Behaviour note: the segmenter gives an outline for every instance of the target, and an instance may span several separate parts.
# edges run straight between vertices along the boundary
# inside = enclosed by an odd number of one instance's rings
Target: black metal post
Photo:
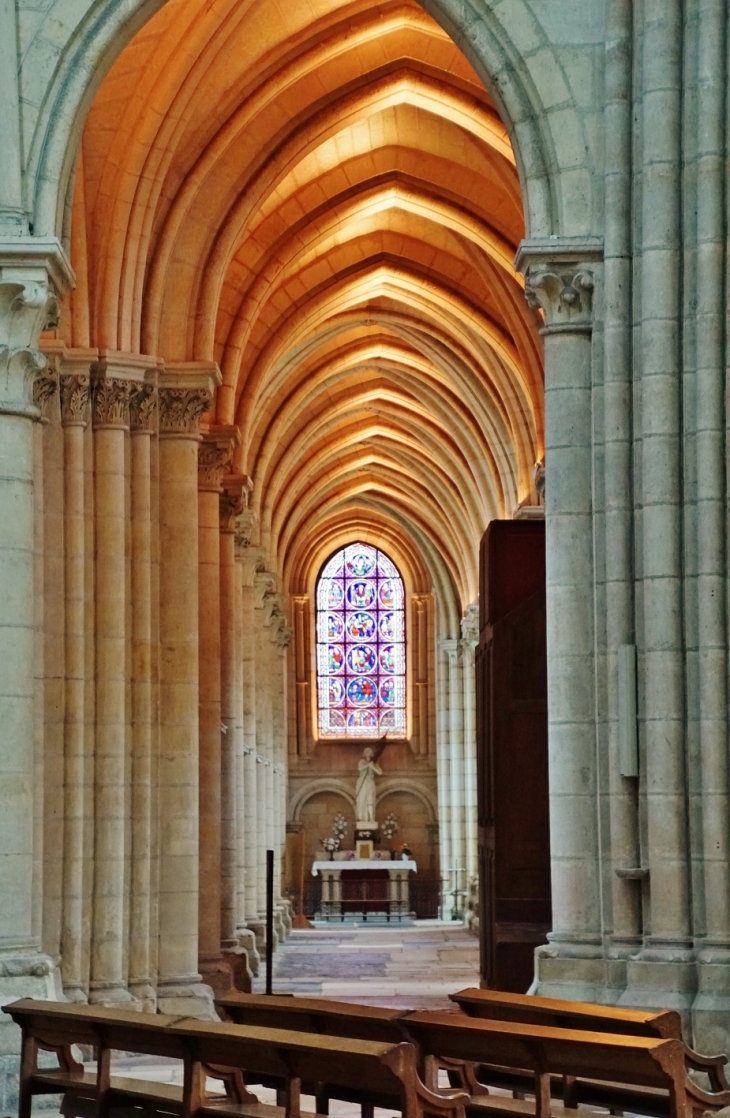
[[[274,873],[274,851],[270,849],[266,851],[266,995],[272,995],[273,963],[273,895]]]

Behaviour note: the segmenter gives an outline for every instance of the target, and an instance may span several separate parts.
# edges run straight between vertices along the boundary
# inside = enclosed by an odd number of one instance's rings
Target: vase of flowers
[[[320,843],[324,850],[329,853],[329,860],[334,860],[334,854],[340,847],[340,840],[334,836],[327,836],[322,838]]]
[[[407,843],[403,843],[400,848],[400,856],[402,860],[408,860],[412,858],[412,852],[410,848]]]

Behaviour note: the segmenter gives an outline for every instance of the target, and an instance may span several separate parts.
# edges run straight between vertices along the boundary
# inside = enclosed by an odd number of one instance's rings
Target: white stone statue
[[[357,826],[375,823],[376,794],[375,777],[383,774],[382,770],[375,761],[372,748],[366,747],[358,764],[358,776],[356,786],[356,814]]]

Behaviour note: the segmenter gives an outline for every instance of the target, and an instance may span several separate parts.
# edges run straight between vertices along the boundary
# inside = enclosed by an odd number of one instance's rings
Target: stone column
[[[301,757],[307,757],[309,750],[309,743],[311,735],[311,712],[309,686],[310,665],[309,646],[309,597],[306,595],[293,598],[294,620],[294,644],[296,707],[296,732],[297,754]]]
[[[199,965],[204,979],[220,994],[232,988],[232,971],[221,955],[222,870],[221,769],[221,650],[220,533],[219,506],[223,477],[229,467],[237,428],[212,428],[205,436],[199,449],[198,490],[199,590],[199,637],[200,659],[199,690],[199,839],[200,861],[199,910]]]
[[[235,555],[236,518],[242,513],[247,502],[250,480],[242,475],[231,475],[223,478],[223,491],[220,498],[220,625],[221,647],[221,886],[221,949],[232,966],[236,988],[251,990],[251,979],[246,956],[237,931],[237,824],[239,763],[243,778],[242,668],[239,652],[241,639],[239,611],[241,592]]]
[[[589,244],[561,244],[551,241],[522,243],[516,265],[525,270],[527,303],[543,311],[545,347],[546,515],[546,571],[551,832],[553,931],[540,959],[540,990],[565,989],[564,997],[600,998],[606,976],[592,961],[603,956],[595,727],[593,510],[592,487],[592,378],[591,359],[592,297],[598,248]],[[569,976],[569,991],[559,984]],[[563,958],[571,961],[561,970]]]
[[[452,888],[453,864],[451,821],[450,777],[449,706],[448,694],[449,676],[449,665],[448,656],[441,639],[438,643],[436,752],[438,809],[439,817],[439,857],[442,892],[442,911],[445,917],[451,914],[451,900],[447,892]]]
[[[255,872],[255,848],[252,855],[248,846],[255,847],[255,807],[249,786],[255,763],[246,731],[247,718],[245,700],[248,683],[246,676],[246,645],[250,640],[250,632],[247,628],[244,583],[250,561],[245,558],[251,535],[252,515],[248,510],[236,517],[235,537],[236,653],[235,686],[236,690],[236,917],[236,933],[239,943],[247,951],[250,968],[254,976],[258,974],[260,961],[254,933],[248,926],[248,915],[255,915],[255,880],[252,889],[248,879],[249,869],[252,864]],[[249,893],[254,897],[254,904],[250,900]]]
[[[618,649],[636,644],[634,604],[634,499],[632,459],[632,235],[632,170],[633,108],[632,70],[633,0],[612,0],[607,8],[605,133],[606,137],[605,200],[606,218],[604,280],[604,474],[606,663],[605,667],[608,732],[607,766],[610,795],[610,924],[612,931],[609,954],[613,960],[624,960],[637,952],[641,943],[641,880],[625,873],[640,866],[637,779],[621,773]],[[608,985],[617,993],[625,984],[625,963],[611,962]]]
[[[466,888],[469,889],[478,876],[477,845],[477,809],[476,698],[475,653],[479,637],[479,608],[477,602],[469,606],[461,623],[462,635],[460,646],[463,675],[463,729],[464,751],[464,846],[466,874]]]
[[[103,355],[92,371],[92,418],[94,430],[95,559],[96,617],[96,729],[94,761],[95,840],[91,954],[90,1001],[105,1004],[132,1001],[125,982],[124,959],[125,854],[127,805],[126,756],[126,516],[125,439],[129,422],[129,400],[135,386],[134,372]]]
[[[84,829],[92,805],[86,803],[85,742],[85,593],[86,575],[84,433],[89,417],[90,371],[93,356],[89,354],[77,363],[64,359],[61,377],[61,420],[63,429],[64,467],[65,694],[64,741],[64,815],[62,872],[63,886],[61,945],[61,964],[64,994],[70,1001],[87,1001],[88,978],[84,965]]]
[[[156,1004],[151,957],[152,851],[153,720],[152,601],[152,497],[151,458],[152,440],[157,432],[157,406],[156,377],[153,373],[151,382],[143,385],[134,393],[130,403],[131,513],[132,662],[132,805],[129,971],[129,990],[146,1012],[155,1012]]]
[[[448,724],[449,746],[449,791],[451,834],[451,860],[452,880],[449,884],[449,893],[455,910],[463,917],[465,910],[465,901],[467,885],[466,875],[465,828],[464,703],[463,665],[459,640],[441,642],[448,659]]]
[[[263,839],[259,828],[258,811],[259,799],[256,718],[256,654],[257,646],[255,622],[256,615],[254,581],[261,558],[257,549],[252,549],[247,542],[241,561],[242,583],[242,646],[244,742],[244,782],[245,904],[246,924],[254,932],[257,948],[263,944],[264,926],[259,914],[259,869],[261,860],[259,854]]]
[[[425,757],[428,753],[428,603],[428,595],[413,595],[413,663],[416,728],[417,754]]]
[[[198,468],[199,420],[210,404],[213,387],[220,382],[220,372],[203,363],[181,365],[159,374],[160,594],[160,661],[159,952],[158,1011],[214,1015],[210,988],[202,985],[198,971],[199,797],[198,508]]]
[[[692,1008],[695,1044],[703,1051],[725,1049],[730,1003],[730,809],[728,801],[728,639],[726,505],[727,494],[726,365],[726,239],[727,143],[726,130],[728,10],[724,0],[703,0],[698,9],[697,86],[697,283],[696,297],[697,555],[698,559],[697,602],[699,641],[698,685],[699,749],[701,760],[702,834],[704,882],[704,937],[698,940],[698,993]]]
[[[23,146],[21,142],[18,73],[19,68],[18,53],[17,11],[14,0],[0,0],[0,149],[3,153],[3,173],[0,179],[0,235],[14,237],[28,232],[28,225],[23,195],[22,176],[22,158]],[[37,344],[37,336],[32,343]]]
[[[55,319],[56,292],[73,281],[70,269],[58,242],[31,244],[19,239],[0,244],[0,525],[0,722],[3,727],[3,744],[0,753],[0,898],[0,963],[3,967],[3,995],[8,1001],[21,996],[53,997],[52,960],[40,954],[38,938],[33,935],[33,787],[34,765],[33,734],[34,616],[33,593],[34,570],[33,487],[33,423],[40,416],[32,400],[32,380],[45,364],[37,348],[40,331]],[[19,1031],[9,1023],[0,1027],[0,1078],[18,1074]],[[0,1083],[4,1099],[6,1083]]]
[[[34,426],[33,473],[34,511],[34,730],[34,786],[36,793],[34,800],[33,855],[33,936],[40,940],[43,927],[44,864],[44,795],[39,794],[45,787],[45,527],[45,494],[44,490],[45,460],[45,433],[50,424],[50,411],[55,403],[59,387],[58,364],[57,360],[49,360],[46,368],[33,380],[33,402],[39,413],[39,420]],[[58,895],[57,888],[52,891]]]

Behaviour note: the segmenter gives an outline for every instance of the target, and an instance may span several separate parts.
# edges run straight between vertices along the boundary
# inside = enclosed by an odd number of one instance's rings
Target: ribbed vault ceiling
[[[86,124],[76,181],[71,250],[80,281],[67,327],[74,344],[153,354],[167,361],[216,360],[223,377],[210,422],[239,425],[242,435],[236,467],[252,476],[262,544],[293,593],[307,587],[314,567],[335,547],[358,536],[383,545],[409,568],[414,587],[453,586],[463,607],[477,595],[477,544],[487,522],[530,497],[533,465],[542,452],[542,380],[538,322],[527,307],[511,259],[524,230],[520,189],[508,135],[488,95],[456,46],[414,0],[169,0],[120,55],[98,92]]]

